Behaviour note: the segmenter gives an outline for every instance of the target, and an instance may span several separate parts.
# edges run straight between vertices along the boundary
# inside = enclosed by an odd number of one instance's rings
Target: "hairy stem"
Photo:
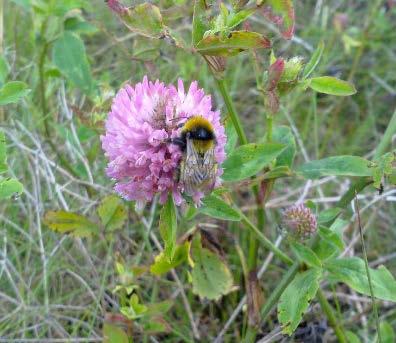
[[[381,343],[381,339],[380,328],[378,312],[377,305],[375,299],[373,288],[372,281],[370,274],[369,266],[368,261],[366,249],[364,241],[363,230],[362,230],[360,214],[359,203],[358,205],[357,194],[355,197],[355,206],[357,214],[359,233],[362,247],[365,265],[365,268],[367,276],[373,307],[373,311],[375,316],[378,339],[378,342]]]
[[[289,265],[293,265],[293,260],[292,260],[278,248],[267,238],[266,238],[256,226],[243,214],[241,213],[242,217],[242,221],[246,226],[256,237],[263,245],[264,247],[273,252],[275,256],[277,256],[280,260]]]
[[[338,339],[338,342],[343,343],[347,343],[347,340],[343,329],[339,323],[332,307],[326,298],[321,289],[319,289],[317,293],[317,298],[323,311],[325,314],[328,320],[330,325],[333,329]]]
[[[223,79],[216,79],[216,82],[219,90],[222,95],[223,99],[229,115],[237,133],[241,144],[243,145],[248,143],[248,141],[243,128],[239,117],[237,113],[228,91],[226,87],[225,80]]]

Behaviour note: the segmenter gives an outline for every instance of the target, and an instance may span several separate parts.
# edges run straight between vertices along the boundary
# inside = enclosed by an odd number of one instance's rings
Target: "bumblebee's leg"
[[[185,140],[184,140],[181,138],[173,138],[169,139],[169,141],[171,144],[174,144],[180,147],[180,148],[183,152],[186,148],[186,144]]]

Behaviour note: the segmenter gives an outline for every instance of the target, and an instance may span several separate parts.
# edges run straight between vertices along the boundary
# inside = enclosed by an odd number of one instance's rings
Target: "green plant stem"
[[[377,305],[375,299],[372,283],[369,267],[366,249],[364,241],[363,230],[362,230],[360,214],[359,204],[358,203],[357,196],[355,193],[355,206],[357,214],[359,233],[362,247],[365,265],[366,273],[368,281],[373,308],[373,311],[375,316],[378,339],[378,342],[381,343],[381,339],[380,328],[378,312]]]
[[[333,329],[338,339],[338,342],[343,343],[347,343],[347,340],[343,329],[339,323],[332,307],[326,298],[321,289],[319,289],[317,293],[317,297],[321,307],[323,311],[326,315],[330,325]]]
[[[264,247],[273,252],[275,256],[277,256],[280,260],[289,265],[293,265],[293,260],[292,260],[278,248],[267,238],[266,238],[256,226],[242,213],[241,212],[242,217],[242,221],[246,226],[257,238],[263,245]]]
[[[257,331],[258,331],[256,327],[250,326],[248,326],[244,339],[243,338],[243,343],[255,343],[256,341]]]
[[[266,117],[267,125],[267,142],[271,142],[272,140],[273,122],[273,115],[271,113],[267,113]]]
[[[248,141],[243,128],[239,117],[237,113],[234,105],[228,92],[226,87],[225,80],[223,79],[216,79],[216,82],[219,90],[222,95],[226,107],[229,115],[238,135],[241,144],[243,145],[248,143]]]

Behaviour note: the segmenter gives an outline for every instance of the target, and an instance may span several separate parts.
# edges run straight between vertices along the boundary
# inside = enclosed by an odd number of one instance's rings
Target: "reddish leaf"
[[[270,65],[268,72],[268,80],[267,89],[270,91],[275,90],[284,70],[285,64],[284,60],[282,58],[278,58],[274,63]]]

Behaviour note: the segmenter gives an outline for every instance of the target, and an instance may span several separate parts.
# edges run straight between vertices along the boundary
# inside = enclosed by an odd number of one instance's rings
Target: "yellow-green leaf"
[[[105,322],[103,328],[103,342],[106,343],[129,343],[128,337],[125,331],[121,328],[113,324],[111,324],[107,322]]]
[[[122,201],[117,195],[111,195],[104,198],[101,203],[97,210],[102,223],[104,226],[106,231],[113,231],[122,228],[127,218],[127,211]]]
[[[178,245],[175,249],[174,255],[171,261],[169,259],[163,252],[156,256],[154,263],[150,267],[150,272],[156,275],[160,275],[165,273],[175,268],[179,265],[186,261],[187,261],[189,255],[190,247],[190,242],[185,242],[184,244]]]
[[[191,273],[192,278],[193,292],[203,298],[206,298],[210,300],[215,300],[228,293],[231,291],[233,283],[233,279],[230,271],[227,266],[218,255],[207,249],[202,247],[199,239],[195,239],[194,244],[192,257],[194,262],[194,266]]]
[[[87,218],[81,215],[72,212],[62,211],[50,211],[45,214],[44,223],[50,228],[55,231],[65,234],[70,234],[76,237],[88,237],[98,232],[98,225]]]
[[[12,81],[7,83],[1,88],[0,89],[0,105],[5,105],[18,102],[21,98],[27,95],[30,91],[27,86],[24,82],[16,81]]]
[[[255,32],[239,31],[232,31],[228,36],[224,38],[218,35],[209,35],[202,39],[196,46],[197,52],[203,55],[216,56],[228,56],[237,54],[248,49],[268,48],[272,45],[267,38],[260,34]]]

